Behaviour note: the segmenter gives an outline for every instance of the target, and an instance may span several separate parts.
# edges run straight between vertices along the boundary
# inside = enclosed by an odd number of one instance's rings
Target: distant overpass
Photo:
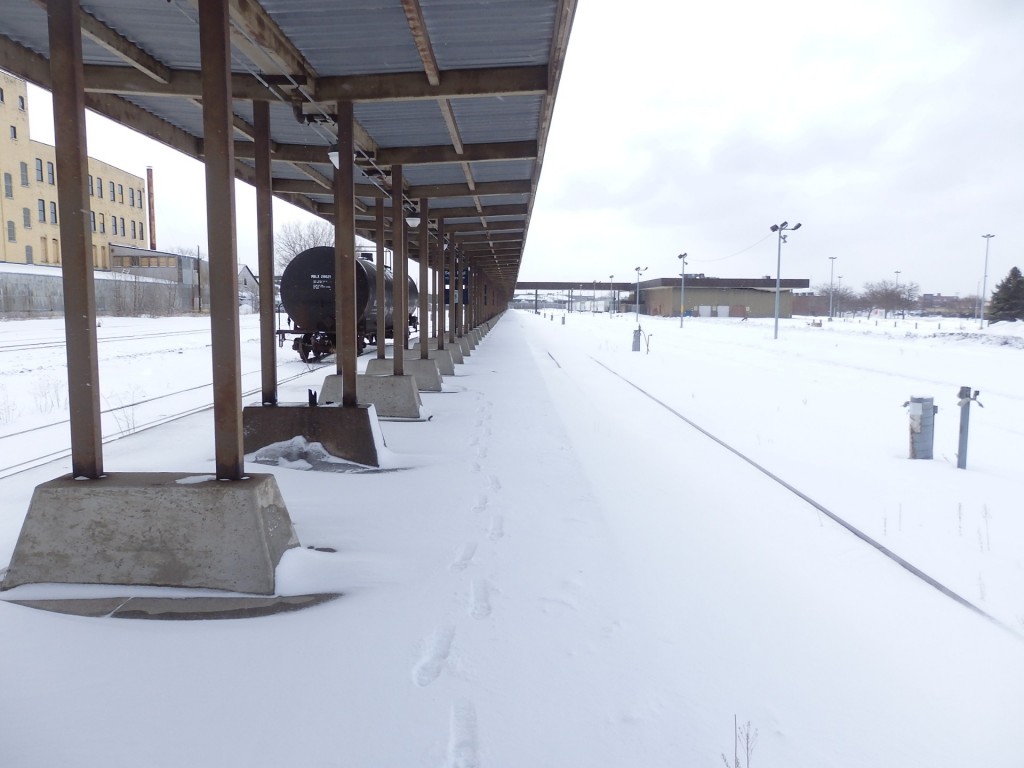
[[[550,291],[563,292],[583,290],[591,292],[595,288],[600,291],[636,291],[636,281],[592,281],[562,281],[518,282],[515,291]],[[687,288],[765,289],[774,291],[775,279],[769,276],[758,278],[728,278],[706,277],[702,274],[686,274],[685,280]],[[680,281],[678,277],[658,278],[639,282],[641,291],[662,288],[679,287]],[[809,279],[780,279],[780,288],[785,290],[809,289]]]

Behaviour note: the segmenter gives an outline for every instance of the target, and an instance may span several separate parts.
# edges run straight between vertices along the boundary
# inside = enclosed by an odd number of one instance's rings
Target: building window
[[[121,217],[120,220],[120,224],[121,236],[125,236],[127,233],[125,225],[125,221],[123,217]]]
[[[137,228],[136,221],[133,220],[131,223],[131,228],[132,232],[131,237],[133,240],[137,239]]]
[[[29,175],[28,164],[25,162],[20,162],[20,171],[21,185],[25,187],[29,186]]]
[[[10,242],[16,242],[16,227],[14,221],[7,221],[7,240]]]
[[[18,100],[18,106],[19,110],[24,112],[26,108],[26,104],[24,96],[19,95]]]
[[[50,185],[54,185],[55,183],[54,162],[47,162],[47,180]]]
[[[90,211],[90,216],[91,230],[96,233],[96,215],[94,211]]]
[[[0,87],[0,103],[4,103],[5,99],[4,98],[4,92],[2,87]]]
[[[130,207],[135,207],[135,192],[134,188],[129,188],[129,203]]]
[[[89,196],[94,196],[94,180],[91,174],[88,177],[88,192]]]
[[[23,208],[23,226],[26,230],[31,228],[31,210],[28,208]]]
[[[122,184],[117,185],[119,197],[119,201],[122,205],[124,202],[124,189]]]
[[[118,232],[118,224],[117,217],[113,216],[111,217],[112,227],[112,234],[117,236]]]
[[[26,263],[30,264],[34,263],[33,253],[33,249],[31,245],[25,245],[25,253]]]
[[[143,198],[142,189],[138,189],[137,194],[138,206],[140,209],[143,208]]]
[[[13,141],[17,139],[17,130],[16,126],[12,125],[10,127],[10,137]]]
[[[38,213],[38,221],[42,223],[46,223],[46,210],[45,201],[42,199],[38,199],[37,203]]]
[[[44,177],[43,176],[43,161],[39,158],[35,158],[36,181],[42,182]]]
[[[57,207],[56,203],[51,201],[49,204],[50,214],[50,224],[57,224]]]
[[[143,222],[139,220],[138,225],[138,239],[143,240],[145,239]]]
[[[106,233],[105,222],[105,215],[101,213],[99,216],[99,233]]]
[[[113,202],[115,199],[115,184],[112,180],[109,183],[109,199]]]
[[[96,183],[97,197],[102,200],[104,196],[103,181],[101,177],[97,176]]]
[[[4,189],[4,196],[7,198],[13,198],[13,179],[10,173],[4,173],[3,177]]]

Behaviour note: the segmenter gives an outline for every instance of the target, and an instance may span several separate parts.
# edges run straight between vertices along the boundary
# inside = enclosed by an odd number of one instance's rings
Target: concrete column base
[[[406,371],[415,377],[419,391],[442,392],[442,376],[440,372],[438,362],[434,359],[424,359],[419,356],[405,361]]]
[[[394,375],[394,361],[392,357],[382,359],[376,358],[368,360],[365,372],[367,376],[390,376]],[[403,359],[403,368],[408,361],[407,359]]]
[[[448,351],[452,358],[453,364],[464,364],[464,357],[461,346],[457,340],[454,342],[447,342],[445,349]]]
[[[439,373],[442,377],[455,375],[454,364],[451,353],[447,348],[439,350],[432,348],[428,350],[429,360],[436,362]]]
[[[461,349],[464,357],[468,357],[471,355],[472,347],[467,336],[463,336],[456,338],[456,343]]]
[[[410,375],[400,376],[388,375],[384,376],[359,374],[357,378],[357,398],[360,405],[373,405],[379,418],[418,420],[427,421],[430,416],[423,407],[414,377]],[[325,379],[320,392],[320,401],[325,404],[342,400],[343,386],[342,376],[328,375]]]
[[[246,454],[251,454],[266,446],[301,436],[312,442],[319,442],[330,455],[368,466],[380,466],[378,448],[386,447],[374,406],[360,405],[352,407],[332,406],[311,407],[305,403],[282,403],[275,406],[251,405],[243,408],[243,448]]]
[[[299,543],[273,474],[254,474],[237,481],[217,481],[214,476],[183,473],[118,473],[91,480],[77,480],[68,475],[36,486],[7,574],[0,590],[31,583],[59,583],[160,586],[215,589],[265,595],[275,593],[275,569],[284,552]]]
[[[427,391],[438,392],[442,391],[442,381],[438,366],[435,360],[430,359],[424,360],[417,356],[411,356],[404,359],[403,364],[405,374],[415,377],[417,387],[419,391]],[[393,360],[389,359],[382,360],[374,359],[367,362],[366,372],[367,376],[387,376],[393,373]]]

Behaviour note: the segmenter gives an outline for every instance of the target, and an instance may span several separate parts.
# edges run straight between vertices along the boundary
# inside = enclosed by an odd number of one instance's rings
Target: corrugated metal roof
[[[358,142],[356,183],[371,183],[361,168],[374,164],[384,184],[390,183],[388,157],[403,157],[405,183],[410,187],[444,187],[444,197],[430,200],[434,212],[482,207],[490,225],[513,221],[519,234],[528,228],[529,214],[488,216],[491,206],[524,205],[531,211],[560,73],[577,0],[302,0],[253,0],[228,6],[232,24],[232,67],[237,83],[232,109],[236,117],[236,141],[251,142],[254,99],[267,99],[271,105],[272,173],[284,196],[314,209],[331,201],[330,191],[316,184],[305,168],[327,180],[334,172],[325,155],[337,132],[334,99],[353,98]],[[86,84],[92,106],[116,120],[193,155],[203,135],[198,14],[195,0],[81,0],[85,26],[82,45]],[[49,88],[47,15],[37,0],[4,0],[0,26],[0,60],[16,74]],[[517,268],[491,275],[498,284],[514,286]],[[252,178],[253,160],[239,160],[240,176]],[[451,221],[452,228],[480,220],[475,216]],[[372,199],[363,197],[362,206],[372,206]]]

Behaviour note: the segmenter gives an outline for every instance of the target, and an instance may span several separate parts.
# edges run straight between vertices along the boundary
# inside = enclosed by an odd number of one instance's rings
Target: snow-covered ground
[[[823,323],[787,319],[773,341],[771,320],[640,318],[649,352],[630,352],[634,316],[508,312],[440,393],[423,395],[431,422],[381,424],[399,472],[315,473],[288,466],[248,466],[275,473],[304,548],[287,552],[277,572],[281,594],[339,591],[344,597],[316,608],[257,619],[195,622],[117,621],[50,614],[0,602],[0,766],[523,766],[712,766],[733,755],[733,716],[757,733],[751,766],[1020,767],[1024,750],[1024,537],[1021,448],[1024,431],[1024,323],[978,330],[974,323],[918,319]],[[104,447],[107,471],[213,471],[210,412],[133,434],[143,424],[209,400],[209,339],[204,319],[105,319],[99,331],[106,432],[125,436]],[[67,417],[62,349],[7,350],[19,341],[60,339],[62,322],[0,322],[0,448],[3,467],[67,444],[66,427],[3,437]],[[0,480],[0,565],[8,563],[33,486],[70,468],[63,460]],[[909,461],[907,399],[934,395],[938,409],[934,461]],[[905,560],[989,617],[969,609],[854,536],[816,508],[697,429],[696,425]],[[972,405],[968,469],[957,470],[958,388],[979,389],[984,410]],[[246,386],[259,387],[257,318],[241,318]],[[4,593],[3,597],[110,594],[100,588],[35,585]],[[289,379],[281,398],[301,400],[331,367]],[[287,347],[279,352],[282,381],[308,370]],[[131,402],[194,387],[190,393],[135,406]]]

